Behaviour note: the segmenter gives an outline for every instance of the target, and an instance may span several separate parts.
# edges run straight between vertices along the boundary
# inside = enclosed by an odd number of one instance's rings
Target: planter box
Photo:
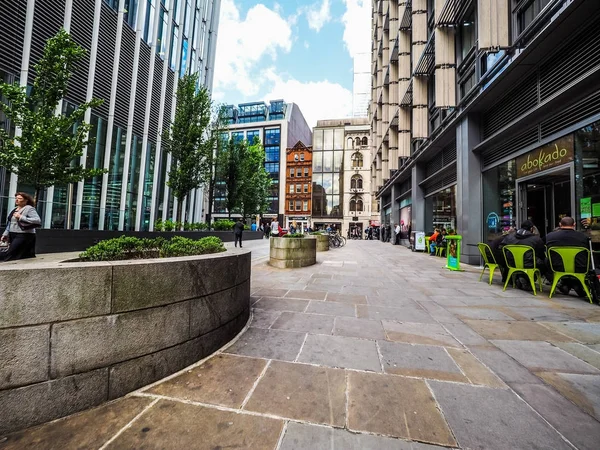
[[[63,417],[119,397],[180,370],[213,353],[237,335],[248,322],[250,307],[251,254],[247,251],[242,253],[227,252],[197,256],[110,262],[85,262],[9,265],[0,267],[0,403],[0,435]]]
[[[325,235],[311,235],[310,238],[315,238],[317,242],[316,251],[319,252],[329,251],[329,236]]]
[[[276,238],[272,237],[270,240],[270,259],[269,264],[274,267],[281,268],[296,268],[309,266],[316,264],[316,254],[317,240],[309,238]]]

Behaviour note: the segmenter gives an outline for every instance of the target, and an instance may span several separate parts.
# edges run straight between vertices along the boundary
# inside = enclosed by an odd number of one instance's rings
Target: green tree
[[[267,197],[268,197],[272,182],[271,177],[264,167],[265,154],[264,149],[259,140],[256,137],[253,143],[247,147],[246,154],[242,163],[242,188],[239,196],[240,200],[239,208],[244,218],[257,214],[263,213],[268,207]]]
[[[68,82],[78,63],[85,53],[84,49],[77,44],[65,30],[61,29],[56,35],[47,41],[42,58],[35,66],[36,77],[30,95],[27,96],[26,90],[17,84],[0,83],[0,97],[4,97],[5,102],[0,101],[0,109],[12,123],[22,131],[20,136],[12,136],[9,130],[0,128],[0,165],[19,176],[21,180],[32,185],[35,190],[35,201],[39,198],[41,190],[50,186],[77,182],[87,178],[102,175],[104,169],[86,169],[80,164],[83,148],[91,142],[88,137],[90,125],[83,121],[86,110],[99,106],[103,101],[95,99],[77,106],[70,114],[57,113],[57,107],[66,94]]]
[[[237,141],[232,138],[227,141],[223,149],[219,153],[217,160],[218,178],[224,184],[225,190],[225,205],[227,209],[229,218],[231,218],[231,214],[237,211],[240,204],[240,194],[242,190],[243,176],[244,172],[243,167],[243,163],[247,150],[247,141],[243,140]]]
[[[183,76],[178,85],[177,94],[177,103],[174,120],[166,134],[163,140],[165,151],[172,156],[168,185],[173,191],[174,197],[178,199],[179,205],[176,222],[183,222],[181,205],[184,198],[194,189],[209,181],[213,160],[212,156],[215,142],[215,135],[209,131],[209,125],[211,121],[212,105],[208,91],[203,87],[197,90],[198,78],[197,74]]]
[[[213,206],[217,179],[219,176],[221,158],[220,157],[223,152],[223,148],[227,145],[227,140],[223,137],[226,133],[226,115],[224,106],[221,105],[214,108],[213,119],[209,128],[213,145],[213,150],[208,153],[207,164],[208,169],[206,186],[208,195],[208,212],[206,215],[206,222],[209,230],[211,227]]]

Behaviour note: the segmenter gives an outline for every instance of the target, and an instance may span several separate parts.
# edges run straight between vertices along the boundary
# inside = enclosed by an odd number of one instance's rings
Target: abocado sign
[[[524,177],[573,161],[574,157],[573,142],[573,135],[569,135],[521,156],[517,158],[516,164],[517,166],[517,178]]]

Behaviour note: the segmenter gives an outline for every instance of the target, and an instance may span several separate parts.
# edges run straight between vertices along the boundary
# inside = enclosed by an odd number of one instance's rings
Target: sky
[[[222,0],[218,33],[213,96],[214,103],[233,104],[280,99],[298,104],[309,126],[314,128],[317,120],[351,117],[352,111],[353,59],[354,54],[370,52],[371,0]]]

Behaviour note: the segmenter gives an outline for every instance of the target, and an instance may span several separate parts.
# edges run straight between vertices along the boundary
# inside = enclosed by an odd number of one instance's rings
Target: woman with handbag
[[[1,260],[8,261],[35,257],[35,245],[36,241],[35,228],[41,227],[41,220],[35,208],[35,203],[32,196],[23,192],[17,192],[15,196],[16,207],[8,214],[6,229],[0,239],[3,241],[8,241],[10,245],[7,251],[2,253]]]

